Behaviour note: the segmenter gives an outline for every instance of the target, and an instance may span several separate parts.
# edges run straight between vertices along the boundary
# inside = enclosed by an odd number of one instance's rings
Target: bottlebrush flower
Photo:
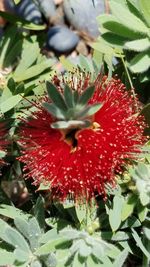
[[[136,159],[140,152],[140,148],[144,143],[143,131],[145,126],[142,116],[137,115],[137,108],[140,112],[140,103],[126,91],[124,86],[119,79],[114,78],[109,81],[105,77],[100,81],[99,76],[94,83],[90,85],[90,77],[87,76],[77,81],[70,80],[66,85],[65,80],[61,83],[55,80],[56,87],[51,83],[47,83],[47,89],[50,100],[48,100],[42,104],[36,104],[37,111],[31,114],[30,119],[24,120],[24,124],[20,131],[20,143],[23,148],[19,160],[25,164],[26,178],[33,177],[35,186],[47,182],[54,198],[65,200],[70,194],[75,201],[80,201],[84,199],[89,202],[96,194],[105,194],[105,185],[108,183],[114,185],[116,182],[116,173],[122,165],[126,164],[127,159],[130,160]]]

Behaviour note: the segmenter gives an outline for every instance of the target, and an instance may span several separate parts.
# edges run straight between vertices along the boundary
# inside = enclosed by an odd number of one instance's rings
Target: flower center
[[[71,129],[68,131],[64,131],[64,130],[62,131],[63,139],[67,144],[71,145],[71,153],[75,152],[78,144],[77,135],[77,133],[79,129]]]

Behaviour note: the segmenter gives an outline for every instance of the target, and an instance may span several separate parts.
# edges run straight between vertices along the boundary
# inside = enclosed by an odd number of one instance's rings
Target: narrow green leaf
[[[50,98],[57,107],[64,111],[68,110],[67,109],[66,103],[65,102],[61,94],[53,84],[47,81],[46,84],[48,94]]]
[[[82,70],[87,73],[93,73],[94,69],[93,70],[92,60],[90,60],[90,59],[86,57],[81,54],[80,56],[79,54],[79,57],[80,63],[78,64],[81,70]]]
[[[65,115],[64,112],[53,104],[51,102],[51,104],[46,102],[41,105],[50,113],[50,114],[56,118],[61,119],[65,119]]]
[[[0,16],[5,19],[11,23],[14,23],[18,25],[19,26],[21,26],[26,29],[31,30],[44,30],[46,27],[46,25],[38,25],[31,22],[25,20],[16,15],[12,14],[2,11],[0,11]]]
[[[16,86],[14,79],[12,77],[10,78],[9,79],[7,85],[7,86],[12,93],[13,94],[14,94]]]
[[[150,27],[150,1],[146,0],[139,0],[140,9],[141,9],[143,17],[146,21],[149,27]]]
[[[126,247],[117,257],[117,258],[114,262],[113,267],[122,267],[128,255],[128,250]]]
[[[42,235],[39,240],[40,243],[46,243],[51,240],[55,240],[58,236],[58,233],[56,228],[52,229],[43,234]]]
[[[150,68],[150,53],[149,53],[145,51],[146,52],[142,52],[136,55],[130,62],[129,66],[130,70],[134,73],[137,73],[144,72]]]
[[[146,218],[148,212],[148,208],[143,206],[140,202],[139,202],[137,206],[138,217],[141,222],[143,222]]]
[[[26,220],[28,220],[29,217],[31,217],[31,215],[26,213],[23,213],[21,210],[9,205],[1,204],[0,207],[0,214],[9,218],[15,219],[17,217],[22,218]]]
[[[30,259],[29,258],[31,255],[25,251],[21,250],[23,249],[18,248],[14,250],[14,254],[17,261],[20,262],[26,262]]]
[[[15,95],[19,94],[24,93],[25,89],[24,83],[23,82],[21,83],[17,86],[15,91]]]
[[[21,233],[28,239],[29,239],[29,226],[28,221],[22,218],[18,217],[17,216],[14,220],[14,223],[16,227],[20,232]]]
[[[86,261],[86,266],[89,267],[96,267],[100,266],[104,267],[104,266],[99,264],[101,263],[91,257],[88,257]],[[106,267],[114,267],[112,266],[106,265],[108,266]],[[76,266],[78,265],[74,266],[72,267],[78,267]]]
[[[55,129],[67,129],[82,128],[86,128],[90,126],[91,124],[91,122],[87,120],[83,121],[77,120],[72,120],[68,121],[58,121],[51,124],[51,127]]]
[[[44,202],[44,198],[43,200],[42,196],[39,196],[37,199],[36,203],[34,207],[34,214],[38,222],[41,229],[44,229],[45,225],[45,217]]]
[[[141,239],[137,233],[133,228],[132,230],[133,234],[132,235],[135,240],[137,245],[148,259],[150,260],[150,254],[149,253],[144,246],[141,240]]]
[[[104,28],[105,29],[109,30],[108,35],[111,32],[115,34],[117,40],[119,40],[119,37],[122,37],[127,38],[132,40],[132,39],[136,38],[140,38],[141,34],[139,32],[135,32],[132,28],[129,28],[118,20],[115,16],[111,15],[101,15],[98,19],[99,22]],[[102,38],[105,34],[105,30],[103,34],[102,32]]]
[[[89,106],[81,111],[82,112],[78,112],[76,117],[78,117],[80,119],[90,116],[94,115],[95,113],[99,111],[103,104],[99,103],[95,103],[97,104],[94,104],[90,106]]]
[[[122,221],[125,221],[133,212],[134,208],[136,205],[138,198],[138,196],[134,194],[130,194],[132,195],[129,195],[123,204],[121,217]]]
[[[79,97],[79,94],[77,90],[75,91],[74,91],[73,95],[73,99],[74,105],[77,105]]]
[[[45,255],[50,253],[54,251],[56,246],[57,245],[61,243],[61,242],[65,240],[59,237],[61,236],[58,236],[58,237],[54,239],[49,241],[43,245],[37,248],[36,252],[35,250],[35,255],[41,256],[39,255]]]
[[[76,241],[81,243],[78,243],[78,247],[79,255],[84,258],[88,257],[92,252],[92,247],[86,244],[84,240],[80,239],[82,240]]]
[[[74,71],[74,70],[76,67],[77,66],[73,64],[69,59],[64,56],[61,56],[59,59],[59,60],[64,67],[67,71]]]
[[[0,109],[2,113],[4,113],[10,110],[16,106],[22,99],[22,96],[20,95],[14,95],[16,96],[11,96],[13,97],[7,98],[9,99],[5,101],[0,104]]]
[[[38,260],[35,260],[34,262],[33,260],[30,266],[33,267],[42,267],[42,263]]]
[[[143,226],[143,230],[145,235],[148,240],[150,240],[150,228],[145,226],[144,228]]]
[[[26,253],[30,253],[30,249],[28,244],[26,240],[24,238],[19,232],[14,229],[10,227],[7,227],[5,230],[5,236],[6,238],[4,240],[16,248],[20,248],[22,250],[28,252]]]
[[[7,54],[6,54],[3,66],[5,67],[9,67],[12,66],[17,58],[18,57],[20,56],[22,49],[22,47],[23,39],[20,39],[21,38],[20,36],[18,41],[16,39],[14,44],[13,42],[13,47],[12,45],[11,49],[8,49]]]
[[[66,105],[70,108],[72,108],[74,103],[73,102],[73,93],[70,87],[66,84],[65,83],[64,93],[64,97]]]
[[[49,70],[50,72],[50,68],[53,63],[51,60],[52,59],[45,59],[44,61],[38,64],[32,66],[25,71],[19,74],[14,74],[13,77],[16,82],[19,82],[27,80],[32,78],[35,77],[40,74],[44,71]]]
[[[37,42],[33,42],[25,40],[23,44],[22,52],[21,57],[21,59],[16,69],[15,70],[14,75],[17,76],[21,75],[25,71],[31,66],[35,63],[40,53],[40,51],[39,44]],[[30,57],[29,54],[29,50],[30,52]]]
[[[78,104],[83,105],[83,106],[86,105],[93,95],[94,93],[95,87],[93,86],[91,86],[87,88],[82,94],[79,98]]]
[[[38,222],[35,217],[34,217],[30,219],[28,225],[29,223],[29,238],[30,244],[32,251],[34,251],[38,248],[39,244],[39,239],[42,233],[41,232],[40,226],[39,226]]]
[[[124,46],[125,50],[126,48],[130,50],[137,51],[135,52],[140,52],[146,50],[150,48],[150,40],[148,38],[144,38],[142,39],[138,39],[133,41],[127,42],[126,41]]]
[[[129,11],[127,7],[123,6],[121,3],[114,1],[111,0],[110,3],[110,8],[112,12],[112,13],[118,20],[120,22],[128,28],[134,30],[132,31],[138,32],[144,35],[148,35],[149,34],[149,30],[147,26],[146,26],[142,20],[141,20],[136,16]]]
[[[119,227],[121,223],[121,214],[123,202],[123,198],[120,196],[116,196],[118,195],[114,196],[113,203],[113,207],[109,212],[109,219],[110,225],[113,231],[116,231]]]
[[[106,42],[101,38],[101,39],[98,38],[96,42],[95,42],[91,45],[92,47],[93,48],[98,51],[104,54],[108,54],[113,55],[114,53],[114,51],[112,47]]]
[[[15,5],[16,4],[18,4],[22,1],[20,0],[14,0]]]
[[[74,258],[72,267],[85,267],[85,262],[81,262],[80,259],[77,254],[76,254]]]
[[[0,266],[7,266],[5,265],[15,266],[13,264],[15,260],[15,255],[11,252],[5,251],[7,250],[1,250],[0,248]]]
[[[86,216],[86,211],[87,213],[85,206],[84,208],[84,204],[83,206],[75,206],[75,210],[77,215],[77,217],[80,223],[84,220]]]

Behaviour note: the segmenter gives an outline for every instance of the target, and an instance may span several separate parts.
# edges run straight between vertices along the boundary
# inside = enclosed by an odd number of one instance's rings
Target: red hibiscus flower
[[[89,202],[96,194],[105,194],[105,185],[108,183],[114,185],[116,181],[116,173],[122,165],[126,164],[127,160],[135,160],[140,152],[140,148],[145,142],[143,135],[145,124],[142,117],[137,115],[141,108],[139,102],[128,93],[121,81],[115,78],[108,81],[105,76],[100,82],[99,77],[91,85],[89,77],[82,77],[80,81],[72,80],[66,84],[64,80],[61,84],[57,82],[57,86],[51,83],[47,83],[47,89],[50,100],[41,104],[35,104],[38,107],[36,112],[32,113],[29,120],[25,120],[20,132],[20,143],[23,148],[22,155],[19,160],[25,164],[26,177],[33,177],[35,186],[48,182],[53,197],[64,201],[70,194],[75,201],[80,201],[84,199]]]

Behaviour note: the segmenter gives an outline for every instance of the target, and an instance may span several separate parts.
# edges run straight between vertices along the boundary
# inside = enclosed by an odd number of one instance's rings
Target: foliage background
[[[143,149],[143,153],[139,161],[126,168],[123,174],[118,177],[118,183],[115,189],[107,188],[108,197],[106,203],[100,196],[91,207],[74,205],[70,200],[63,203],[51,203],[50,194],[42,185],[38,192],[30,182],[23,179],[22,165],[16,159],[20,152],[17,142],[17,130],[20,123],[18,117],[23,114],[27,116],[33,108],[28,101],[33,100],[45,93],[45,80],[49,80],[58,71],[56,67],[57,61],[42,54],[42,36],[45,25],[36,25],[1,11],[0,15],[10,22],[5,31],[5,35],[0,41],[0,104],[1,120],[7,122],[9,146],[7,154],[1,152],[1,158],[5,157],[6,164],[2,167],[0,181],[0,212],[1,216],[0,223],[0,266],[29,266],[34,267],[47,266],[52,267],[59,266],[88,267],[101,266],[105,267],[138,266],[148,267],[150,262],[150,170],[149,142]],[[149,93],[150,77],[150,2],[146,0],[109,0],[111,14],[98,17],[101,35],[91,46],[92,58],[87,58],[82,55],[79,56],[79,62],[77,66],[62,55],[59,60],[66,71],[64,75],[78,67],[81,71],[90,72],[94,79],[104,64],[104,73],[110,77],[117,74],[125,84],[127,89],[132,91],[133,95],[138,94],[143,106],[142,114],[146,117],[147,127],[144,133],[149,134],[150,118],[150,97]]]

